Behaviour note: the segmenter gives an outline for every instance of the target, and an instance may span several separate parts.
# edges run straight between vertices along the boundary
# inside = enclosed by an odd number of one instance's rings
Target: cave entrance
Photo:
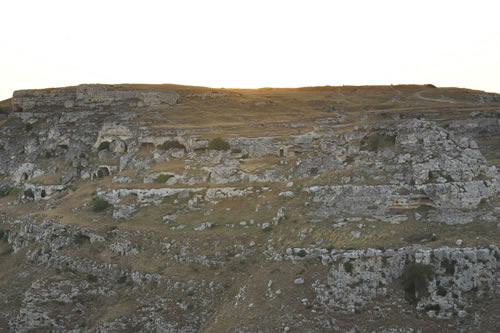
[[[108,168],[106,167],[100,167],[97,172],[98,179],[99,178],[103,178],[110,175],[110,172]]]
[[[41,198],[45,198],[46,196],[46,190],[42,190],[40,196],[41,194]]]
[[[285,149],[281,148],[280,147],[279,154],[280,157],[284,157],[284,150]]]
[[[155,145],[153,143],[149,142],[143,142],[140,147],[140,150],[144,152],[148,152],[152,151],[155,147]]]

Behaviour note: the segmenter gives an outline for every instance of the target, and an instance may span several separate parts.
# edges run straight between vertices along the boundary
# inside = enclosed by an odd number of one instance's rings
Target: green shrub
[[[371,135],[366,137],[362,139],[361,143],[361,147],[369,151],[380,151],[394,146],[395,142],[395,136],[391,136],[382,134],[373,134]]]
[[[93,283],[94,283],[98,282],[98,278],[95,275],[89,274],[87,276],[87,281]]]
[[[273,228],[271,225],[265,227],[261,230],[264,232],[271,232]]]
[[[0,230],[0,241],[7,241],[9,232],[9,230],[1,229]]]
[[[295,254],[300,257],[305,257],[307,254],[307,252],[303,249],[300,250]]]
[[[94,198],[92,202],[92,208],[94,212],[100,212],[105,210],[110,206],[111,206],[109,202],[104,199],[100,198]]]
[[[239,154],[243,151],[239,148],[235,148],[230,151],[234,154]]]
[[[427,295],[427,288],[429,280],[433,277],[433,269],[431,265],[429,265],[418,263],[412,263],[407,265],[406,265],[401,278],[402,286],[408,297],[410,301],[415,304],[419,301],[421,297]]]
[[[350,155],[351,156],[347,156],[345,160],[345,163],[350,164],[352,164],[354,161],[354,157]]]
[[[159,148],[163,150],[167,150],[176,148],[186,150],[185,146],[177,141],[165,141],[164,143],[159,146]]]
[[[4,197],[8,195],[9,195],[12,190],[12,188],[10,186],[6,185],[1,185],[0,188],[0,197]]]
[[[109,150],[110,144],[111,143],[107,141],[103,141],[103,143],[102,141],[98,147],[98,151],[105,150]]]
[[[32,190],[33,189],[28,189],[23,192],[25,198],[30,199],[34,199],[34,194]]]
[[[173,177],[174,176],[166,174],[162,174],[158,176],[153,180],[156,183],[166,183],[169,179]]]
[[[26,132],[30,132],[33,128],[33,124],[29,123],[26,123],[25,126],[25,130]]]
[[[208,149],[215,150],[226,151],[230,149],[230,145],[223,139],[219,137],[218,137],[209,141],[208,145]]]
[[[348,273],[352,273],[354,267],[352,263],[349,261],[348,261],[343,264],[344,268],[344,270]]]

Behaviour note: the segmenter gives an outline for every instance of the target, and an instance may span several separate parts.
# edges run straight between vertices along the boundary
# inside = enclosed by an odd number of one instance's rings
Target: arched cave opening
[[[108,168],[106,167],[100,167],[97,172],[97,174],[98,178],[102,178],[110,175],[110,172]]]

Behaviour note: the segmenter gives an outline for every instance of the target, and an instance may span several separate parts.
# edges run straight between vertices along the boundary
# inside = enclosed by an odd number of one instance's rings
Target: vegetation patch
[[[155,183],[159,183],[161,184],[166,183],[169,179],[173,177],[173,175],[163,174],[162,174],[158,176],[153,180]]]
[[[354,268],[353,264],[349,261],[348,261],[343,264],[343,266],[345,271],[350,274],[351,273],[353,272],[353,268]]]
[[[93,283],[94,283],[98,282],[98,278],[95,275],[89,274],[87,276],[87,281]]]
[[[4,229],[0,229],[0,241],[2,241],[6,242],[8,238],[9,230]]]
[[[228,142],[223,139],[219,137],[218,137],[209,141],[208,145],[208,149],[214,150],[225,151],[229,150],[230,148],[230,146]]]
[[[163,150],[175,149],[181,149],[186,150],[185,146],[177,141],[173,140],[168,140],[170,141],[165,141],[163,144],[159,145],[159,148]]]
[[[32,190],[33,189],[28,189],[23,192],[25,198],[28,199],[34,199],[34,194]]]
[[[401,278],[403,288],[407,295],[408,299],[412,304],[416,304],[423,296],[427,295],[428,291],[427,289],[429,281],[434,275],[432,266],[424,264],[418,263],[412,263],[407,265],[406,265]]]
[[[354,161],[355,160],[353,156],[352,155],[348,155],[350,156],[347,156],[344,162],[348,164],[352,164]]]
[[[13,189],[10,186],[6,185],[0,185],[0,197],[4,197],[10,194]]]
[[[267,226],[263,228],[262,229],[263,232],[271,232],[273,228],[272,227],[270,224],[269,226]]]
[[[304,257],[308,254],[307,253],[304,249],[300,249],[302,250],[298,251],[296,255],[300,257]]]
[[[395,145],[395,136],[386,135],[382,134],[372,134],[362,139],[361,143],[361,147],[366,150],[375,152],[390,148]]]
[[[94,198],[92,202],[92,208],[94,212],[100,212],[106,210],[107,208],[111,206],[111,204],[107,201],[105,199],[99,198]]]
[[[26,123],[25,126],[25,130],[26,132],[30,132],[33,128],[33,124],[29,123]]]

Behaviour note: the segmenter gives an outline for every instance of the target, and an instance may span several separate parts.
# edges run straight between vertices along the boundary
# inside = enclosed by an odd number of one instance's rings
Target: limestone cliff
[[[0,122],[0,259],[4,270],[0,292],[6,302],[0,308],[0,330],[16,331],[95,332],[122,331],[205,332],[310,331],[414,332],[432,329],[492,332],[499,325],[500,263],[500,173],[500,100],[497,95],[469,90],[423,86],[357,87],[242,90],[163,85],[109,85],[87,84],[74,87],[14,92],[7,118]],[[432,96],[449,96],[456,102],[452,106]]]

